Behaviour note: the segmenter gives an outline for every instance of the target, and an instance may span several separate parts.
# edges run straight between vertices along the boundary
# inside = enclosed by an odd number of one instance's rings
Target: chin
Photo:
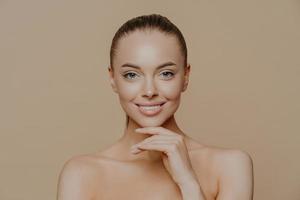
[[[168,119],[173,115],[173,111],[172,113],[165,114],[167,113],[161,113],[161,115],[153,116],[152,117],[140,115],[133,115],[131,119],[140,126],[143,127],[157,127],[161,126],[168,121]]]
[[[165,121],[164,119],[164,121],[157,119],[150,119],[146,120],[140,119],[136,121],[135,121],[139,126],[144,127],[155,127],[162,126]]]

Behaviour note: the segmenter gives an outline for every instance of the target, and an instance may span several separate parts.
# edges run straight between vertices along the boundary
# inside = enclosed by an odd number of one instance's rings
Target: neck
[[[137,154],[131,154],[130,151],[130,147],[133,145],[143,141],[145,139],[152,136],[149,134],[138,133],[134,131],[137,128],[142,128],[137,123],[130,118],[128,120],[128,125],[126,129],[124,131],[124,135],[120,138],[119,142],[123,145],[124,151],[128,152],[130,158],[135,160],[136,159],[144,159],[150,161],[154,161],[161,160],[161,152],[157,151],[143,151]],[[172,115],[165,123],[160,126],[163,127],[172,131],[178,134],[185,136],[185,134],[180,130],[174,117],[174,115]]]

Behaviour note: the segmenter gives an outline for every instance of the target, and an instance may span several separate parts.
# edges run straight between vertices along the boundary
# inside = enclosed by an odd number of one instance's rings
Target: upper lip
[[[164,104],[166,102],[146,102],[144,103],[136,103],[136,105],[141,106],[152,106]]]

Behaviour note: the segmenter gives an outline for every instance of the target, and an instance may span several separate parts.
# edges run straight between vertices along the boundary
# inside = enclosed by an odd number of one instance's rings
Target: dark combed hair
[[[184,57],[184,66],[187,66],[187,48],[185,40],[183,35],[176,25],[171,22],[167,17],[157,14],[152,14],[148,15],[144,15],[136,17],[133,18],[127,21],[118,29],[113,38],[112,41],[110,52],[110,66],[113,71],[113,59],[115,55],[116,49],[117,51],[118,42],[121,38],[136,30],[158,30],[165,34],[174,35],[177,39],[181,48],[181,51]],[[127,116],[126,114],[126,127],[128,126],[129,118],[128,114]]]
[[[124,23],[117,31],[114,36],[112,40],[110,52],[110,65],[113,69],[113,58],[114,58],[117,47],[118,41],[124,36],[136,30],[144,30],[148,29],[151,30],[156,29],[164,33],[176,36],[179,42],[180,48],[181,46],[181,51],[184,57],[184,66],[188,65],[187,64],[187,48],[185,40],[183,35],[176,25],[171,22],[167,17],[157,14],[152,14],[148,15],[144,15],[136,17],[133,18]]]

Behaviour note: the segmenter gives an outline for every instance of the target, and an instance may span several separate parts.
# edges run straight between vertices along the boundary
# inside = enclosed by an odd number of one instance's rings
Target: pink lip
[[[161,105],[165,103],[166,102],[161,102],[153,103],[147,102],[145,103],[136,103],[137,106],[150,106]]]
[[[157,103],[153,104],[155,103],[149,104],[136,104],[140,112],[144,115],[148,116],[152,116],[156,115],[162,111],[163,107],[163,105],[167,102],[163,102],[161,103]],[[150,105],[160,105],[160,107],[156,109],[152,110],[148,110],[138,105],[143,105],[141,106],[147,105],[145,106]]]

